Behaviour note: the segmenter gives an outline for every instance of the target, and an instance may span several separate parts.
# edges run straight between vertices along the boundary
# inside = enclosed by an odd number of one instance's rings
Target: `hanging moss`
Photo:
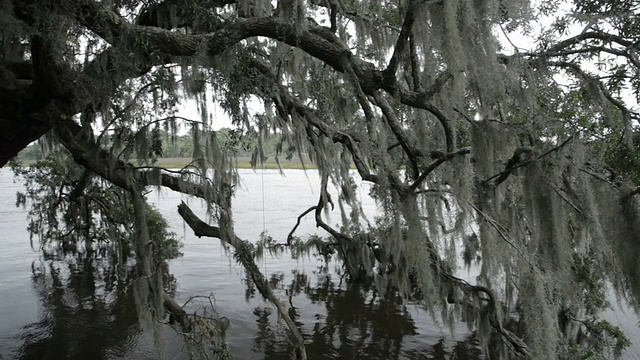
[[[637,66],[627,53],[606,50],[634,44],[630,25],[599,2],[580,2],[569,17],[558,18],[540,34],[530,50],[511,43],[512,32],[537,31],[537,16],[549,16],[556,8],[548,4],[533,6],[526,0],[366,1],[290,1],[243,0],[236,3],[195,1],[118,5],[105,9],[101,3],[84,4],[81,20],[74,11],[32,13],[37,6],[10,11],[15,2],[0,17],[1,44],[7,48],[0,64],[4,94],[29,93],[22,83],[34,80],[39,101],[58,104],[45,120],[55,128],[52,136],[41,139],[45,152],[55,155],[58,140],[70,153],[23,171],[47,191],[42,196],[33,187],[18,200],[43,200],[32,207],[30,230],[41,237],[63,237],[63,246],[73,248],[93,235],[99,242],[126,234],[123,224],[136,218],[134,241],[113,245],[120,258],[135,248],[141,274],[150,280],[139,289],[139,310],[154,308],[150,316],[162,317],[162,282],[153,276],[162,250],[155,248],[148,222],[162,226],[140,196],[148,186],[163,186],[202,198],[224,244],[240,245],[239,260],[254,271],[253,257],[282,254],[287,247],[296,258],[313,254],[339,260],[351,281],[374,279],[381,293],[398,293],[452,323],[457,317],[476,329],[484,344],[507,343],[495,351],[506,357],[515,354],[550,359],[625,345],[617,331],[594,317],[608,305],[598,302],[604,281],[612,284],[616,294],[636,300],[639,287],[634,280],[640,271],[631,254],[636,249],[638,183],[633,170],[633,113],[619,97],[625,84],[636,90],[640,86],[630,79]],[[304,239],[292,235],[284,242],[264,234],[255,247],[236,242],[231,202],[238,180],[230,149],[215,130],[214,103],[230,117],[237,138],[251,138],[252,167],[260,166],[268,156],[298,156],[304,167],[313,163],[322,179],[317,200],[306,213],[330,236]],[[189,132],[192,162],[179,172],[154,167],[170,141],[183,131]],[[371,183],[371,194],[378,206],[377,222],[369,224],[362,210],[354,178]],[[479,277],[468,282],[456,277],[460,259],[480,266]],[[102,197],[102,204],[71,197],[78,182]],[[194,101],[194,119],[175,117],[180,100]],[[569,23],[583,25],[581,36],[565,41]],[[591,344],[578,344],[576,328],[591,332]],[[30,75],[20,74],[13,66],[31,60]],[[598,60],[599,74],[586,72],[582,63]],[[274,154],[268,153],[265,145],[271,137],[280,138]],[[32,54],[12,48],[29,38]],[[582,16],[600,11],[608,15],[595,22]],[[584,270],[590,260],[601,265],[593,273]],[[96,18],[100,28],[82,21]],[[204,333],[216,324],[200,324]],[[216,344],[223,332],[213,331]],[[252,272],[261,286],[259,271]],[[342,222],[334,227],[327,220]]]

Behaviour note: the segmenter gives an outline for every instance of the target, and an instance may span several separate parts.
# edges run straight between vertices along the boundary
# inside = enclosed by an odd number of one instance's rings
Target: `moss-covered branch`
[[[193,230],[195,235],[199,237],[203,236],[216,238],[224,241],[235,249],[236,258],[243,266],[264,298],[268,299],[277,309],[279,314],[285,322],[294,336],[298,352],[299,359],[306,359],[307,357],[302,334],[292,319],[291,319],[285,306],[276,296],[273,292],[268,281],[261,272],[255,262],[253,255],[253,245],[247,241],[241,239],[234,235],[230,238],[223,236],[221,228],[209,225],[196,216],[186,203],[182,202],[178,207],[178,212],[187,224]]]

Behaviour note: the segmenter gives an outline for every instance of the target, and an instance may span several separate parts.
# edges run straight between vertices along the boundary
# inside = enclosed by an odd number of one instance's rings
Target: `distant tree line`
[[[259,143],[257,134],[240,133],[230,128],[222,128],[216,132],[217,138],[221,143],[224,148],[231,150],[238,157],[251,157],[257,149]],[[157,138],[160,139],[160,145],[159,158],[189,158],[193,156],[194,150],[194,142],[191,134],[171,136],[172,133],[159,129]],[[20,160],[40,160],[44,158],[43,146],[38,142],[34,142],[22,150],[19,154]],[[269,137],[264,139],[262,146],[265,156],[270,156],[276,153],[277,148],[283,137],[278,134],[271,134]]]

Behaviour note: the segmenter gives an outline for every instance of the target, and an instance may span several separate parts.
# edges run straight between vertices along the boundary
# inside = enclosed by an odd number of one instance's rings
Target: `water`
[[[130,287],[117,281],[115,275],[93,268],[89,264],[47,261],[39,252],[31,249],[26,226],[26,210],[14,207],[15,193],[21,186],[14,183],[9,169],[0,169],[0,286],[0,359],[157,359],[151,335],[139,328]],[[348,286],[335,278],[315,274],[319,262],[314,259],[295,261],[286,256],[276,259],[270,258],[259,264],[266,276],[279,285],[276,293],[282,301],[294,304],[296,321],[302,324],[307,343],[307,351],[311,359],[476,359],[482,357],[473,335],[462,324],[455,327],[453,336],[448,326],[440,326],[425,313],[413,307],[404,307],[372,297],[366,289]],[[174,192],[163,191],[149,197],[184,243],[183,257],[171,261],[169,271],[175,278],[175,299],[181,304],[194,295],[214,295],[217,311],[232,321],[227,340],[236,359],[289,359],[291,351],[283,326],[278,324],[276,311],[258,295],[247,294],[242,268],[229,259],[216,239],[196,237],[177,214],[177,205],[183,200],[188,202],[197,215],[205,216],[200,203]],[[299,214],[317,202],[319,180],[315,172],[287,171],[284,178],[274,171],[257,172],[242,170],[244,188],[239,190],[234,201],[235,230],[241,238],[255,239],[265,230],[276,239],[284,241]],[[181,358],[181,342],[169,326],[164,326],[164,332],[169,358]],[[638,336],[637,317],[615,311],[608,316],[618,317],[632,338]],[[317,233],[313,216],[303,219],[296,235]],[[375,213],[374,203],[363,194],[363,209],[368,213]],[[639,358],[637,349],[628,353],[630,359]],[[327,223],[336,224],[339,220],[337,212]]]

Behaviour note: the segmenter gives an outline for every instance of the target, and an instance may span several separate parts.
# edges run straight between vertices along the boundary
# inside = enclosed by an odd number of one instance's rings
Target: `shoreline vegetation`
[[[281,169],[294,169],[298,170],[307,169],[317,169],[316,165],[306,159],[304,163],[304,168],[299,158],[295,157],[290,160],[283,158],[279,159]],[[159,158],[155,164],[157,166],[167,168],[182,168],[188,165],[192,160],[192,158]],[[235,168],[240,169],[252,169],[250,157],[238,156],[233,163]],[[256,170],[261,169],[271,170],[278,169],[278,165],[276,162],[274,157],[270,156],[265,160],[264,164],[257,163],[255,167]]]
[[[154,166],[173,169],[181,169],[193,162],[194,145],[192,135],[183,135],[172,137],[170,133],[161,130],[158,135],[162,142],[162,157],[158,158]],[[223,146],[233,151],[236,155],[234,165],[238,169],[251,169],[252,154],[258,144],[258,139],[251,135],[239,137],[232,129],[222,128],[216,132]],[[278,169],[278,164],[274,158],[282,138],[279,134],[274,134],[263,142],[262,147],[266,157],[264,164],[256,164],[255,169],[266,169],[271,170]],[[288,159],[284,152],[279,155],[279,161],[281,169],[317,169],[316,165],[312,163],[308,156],[303,154],[304,167],[298,154],[290,154],[292,159]],[[17,157],[22,165],[28,166],[45,157],[41,145],[33,143],[21,151]]]
[[[169,157],[165,158],[159,158],[154,165],[155,166],[171,169],[179,169],[183,168],[192,162],[192,158],[186,157]],[[305,160],[304,166],[296,156],[290,160],[283,158],[279,159],[281,169],[286,170],[290,169],[299,170],[305,169],[310,170],[317,169],[317,166],[308,159]],[[234,165],[235,169],[252,169],[251,162],[251,158],[246,156],[239,156],[235,158]],[[255,168],[257,170],[263,169],[268,170],[277,170],[278,168],[275,158],[270,156],[264,163],[264,167],[262,164],[258,163]],[[18,159],[23,166],[29,166],[35,163],[38,160],[19,158]]]

